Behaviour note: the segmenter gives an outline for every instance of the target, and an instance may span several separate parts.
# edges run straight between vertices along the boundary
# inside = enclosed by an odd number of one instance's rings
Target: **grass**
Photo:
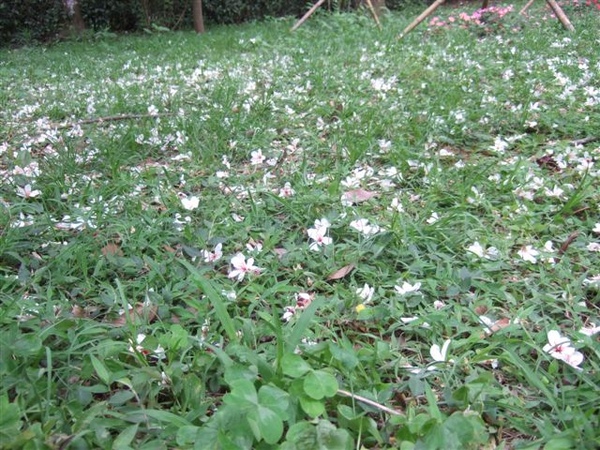
[[[576,32],[565,32],[539,4],[524,23],[513,13],[486,27],[426,27],[396,39],[415,12],[386,16],[380,32],[366,15],[317,15],[292,35],[290,19],[215,29],[204,35],[168,33],[60,43],[50,47],[3,50],[0,59],[0,288],[0,441],[2,448],[197,448],[416,448],[596,448],[600,444],[599,347],[592,328],[599,326],[598,125],[600,121],[600,17],[592,8],[568,8]]]

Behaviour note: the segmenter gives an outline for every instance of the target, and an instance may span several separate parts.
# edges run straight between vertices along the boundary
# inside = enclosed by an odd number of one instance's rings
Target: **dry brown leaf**
[[[129,313],[129,320],[133,322],[140,320],[148,321],[146,323],[150,323],[155,320],[157,312],[157,305],[144,305],[144,303],[136,303],[134,307],[129,309],[128,311],[122,314],[111,323],[114,325],[119,326],[123,326],[128,322],[127,315]]]
[[[337,280],[342,278],[349,274],[352,270],[356,267],[355,264],[350,264],[341,268],[330,274],[327,278],[328,281]]]
[[[81,306],[77,305],[74,305],[72,308],[72,315],[77,318],[84,318],[86,315],[84,310]]]
[[[483,305],[478,305],[480,306],[475,307],[474,312],[479,316],[484,315],[488,310],[487,306]]]
[[[509,326],[511,322],[508,318],[502,318],[493,323],[489,329],[489,333],[492,334],[505,328]]]
[[[105,256],[123,256],[123,253],[119,245],[113,242],[109,242],[111,243],[106,244],[101,250],[102,255]]]
[[[342,199],[343,202],[351,203],[355,204],[359,203],[364,202],[378,195],[378,193],[361,189],[356,189],[347,192],[343,194]]]
[[[275,248],[273,251],[278,257],[280,260],[288,251],[284,248]]]

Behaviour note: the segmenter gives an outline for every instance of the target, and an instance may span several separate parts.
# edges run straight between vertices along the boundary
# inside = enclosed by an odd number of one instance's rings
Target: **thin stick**
[[[571,23],[566,15],[556,1],[557,0],[547,0],[548,5],[549,4],[556,16],[568,31],[574,31],[574,27]]]
[[[326,1],[324,0],[319,0],[316,4],[312,6],[303,17],[292,27],[291,31],[293,32],[303,24],[316,10],[319,7]]]
[[[379,18],[372,4],[371,0],[366,0],[367,5],[380,31],[381,29],[382,31],[382,26],[380,22]]]
[[[533,3],[536,0],[529,0],[526,4],[520,11],[519,13],[520,15],[524,15],[524,14],[527,10]]]
[[[567,238],[560,247],[557,252],[559,256],[561,256],[566,252],[568,248],[576,239],[579,235],[579,231],[573,231]]]
[[[575,140],[571,141],[571,144],[576,145],[583,145],[594,142],[599,141],[600,141],[600,136],[591,136],[589,137]]]
[[[411,31],[436,10],[439,6],[443,4],[445,0],[437,0],[431,5],[420,15],[410,24],[406,27],[400,35],[398,39],[401,39]]]
[[[344,390],[338,389],[337,394],[343,396],[352,398],[360,402],[367,404],[390,414],[399,416],[403,416],[404,414],[400,412],[387,407],[367,398],[352,393]]]
[[[83,125],[88,124],[109,122],[125,120],[138,119],[146,118],[163,117],[175,115],[172,113],[157,113],[155,114],[129,114],[110,116],[88,119],[82,120],[75,123],[61,125],[57,125],[57,128],[61,129],[66,128],[70,128],[77,125]]]

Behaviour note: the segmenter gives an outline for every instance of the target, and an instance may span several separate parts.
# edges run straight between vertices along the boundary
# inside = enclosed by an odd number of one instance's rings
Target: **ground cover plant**
[[[48,48],[24,48],[0,53],[0,391],[0,447],[5,448],[191,448],[328,449],[373,448],[597,448],[600,443],[599,356],[600,219],[599,215],[600,15],[591,7],[569,11],[577,31],[568,34],[557,21],[542,20],[545,6],[533,4],[528,23],[508,12],[499,26],[482,30],[424,25],[400,41],[396,37],[415,14],[387,15],[380,32],[367,14],[316,15],[292,35],[289,20],[214,29],[207,34],[165,33],[62,43]],[[438,15],[461,13],[442,8]]]

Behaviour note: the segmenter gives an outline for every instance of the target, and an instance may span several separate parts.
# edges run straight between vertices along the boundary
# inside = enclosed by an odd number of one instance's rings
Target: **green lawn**
[[[420,9],[384,16],[380,32],[367,13],[316,15],[292,34],[293,19],[211,29],[203,36],[179,32],[134,36],[88,35],[84,41],[0,51],[0,447],[8,449],[424,449],[592,449],[600,447],[600,213],[600,13],[591,7],[565,8],[577,31],[566,32],[540,2],[531,7],[527,21],[511,11],[501,19],[492,11],[484,24],[462,27],[461,11],[472,13],[474,7],[442,7],[433,26],[425,23],[400,41],[398,35]]]

